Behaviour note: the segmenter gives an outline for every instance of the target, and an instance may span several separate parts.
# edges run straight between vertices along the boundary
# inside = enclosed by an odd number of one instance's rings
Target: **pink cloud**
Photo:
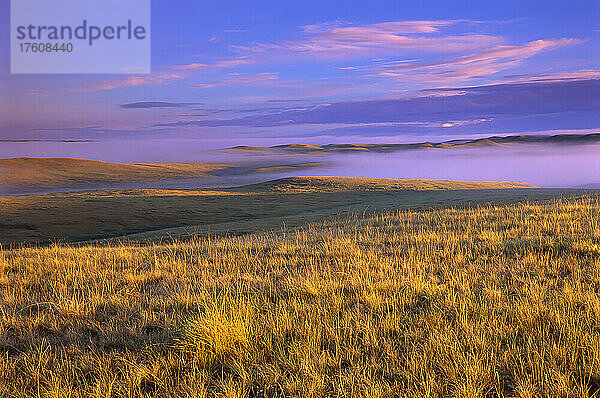
[[[90,84],[84,87],[84,90],[100,91],[133,86],[156,85],[161,84],[167,81],[177,79],[182,79],[183,76],[173,73],[164,73],[162,74],[143,76],[135,76],[119,79],[107,80]]]
[[[456,120],[451,120],[444,122],[421,121],[401,122],[382,122],[360,123],[336,123],[336,126],[345,127],[383,127],[387,126],[391,127],[398,126],[407,126],[427,128],[438,128],[442,127],[445,128],[469,125],[479,124],[493,121],[495,118],[477,118],[479,119]]]
[[[249,59],[241,58],[240,59],[226,60],[217,62],[211,65],[214,67],[219,68],[226,68],[249,64],[253,63],[255,62]]]
[[[216,62],[211,64],[201,63],[193,63],[181,65],[175,65],[170,67],[171,69],[182,70],[190,70],[204,68],[228,68],[243,65],[250,64],[254,62],[249,59],[242,58],[238,59],[226,60]]]
[[[575,39],[560,39],[558,40],[539,40],[530,42],[520,46],[510,45],[503,45],[471,55],[460,57],[452,60],[439,62],[430,64],[433,66],[447,64],[467,64],[479,62],[494,61],[504,59],[516,60],[519,61],[533,56],[543,51],[580,43],[582,41]]]
[[[186,70],[202,68],[208,67],[208,64],[198,63],[190,63],[192,64],[181,65],[177,65],[170,67],[173,69],[182,70]]]
[[[332,23],[306,25],[301,28],[305,33],[328,33],[339,36],[354,36],[352,37],[362,36],[366,33],[391,32],[392,33],[434,33],[439,31],[439,28],[455,24],[460,21],[447,20],[433,21],[421,20],[423,21],[398,21],[378,23],[374,24],[355,27],[343,27],[338,24]]]
[[[348,65],[337,68],[350,74],[359,73],[365,78],[383,78],[417,83],[442,84],[458,83],[478,78],[487,78],[499,72],[520,66],[524,60],[542,52],[579,43],[577,39],[539,40],[519,45],[508,45],[502,37],[477,33],[447,34],[447,28],[471,22],[460,20],[447,21],[396,21],[357,26],[349,26],[338,23],[331,23],[302,26],[298,38],[270,43],[259,43],[249,46],[236,46],[232,48],[240,53],[238,57],[212,62],[199,62],[168,67],[173,70],[184,72],[207,68],[232,68],[243,65],[267,63],[288,62],[305,59],[316,60],[370,60],[371,66]],[[165,81],[191,75],[162,74],[154,76],[126,78],[101,82],[87,87],[88,89],[105,90],[121,87],[161,84]],[[235,84],[249,84],[277,80],[278,76],[272,73],[259,73],[254,75],[229,77],[221,81],[193,84],[191,88],[211,88]],[[433,61],[420,61],[414,58],[422,53],[453,54],[445,59]],[[278,81],[278,87],[286,89],[285,82]],[[394,61],[389,61],[390,56],[399,57]],[[377,61],[372,60],[378,57],[384,57]]]
[[[258,43],[251,46],[234,46],[233,48],[248,57],[263,57],[281,59],[306,56],[327,59],[349,59],[367,56],[388,56],[403,51],[442,53],[459,52],[486,48],[503,44],[504,40],[497,36],[478,34],[444,35],[431,35],[439,32],[443,28],[451,26],[463,21],[399,21],[349,27],[341,27],[335,24],[324,24],[303,26],[300,38],[274,43]]]
[[[514,81],[546,81],[569,80],[598,79],[600,79],[600,71],[591,69],[585,69],[581,70],[568,72],[560,72],[537,74],[507,75],[503,77]]]
[[[227,79],[217,83],[197,84],[190,86],[190,88],[210,88],[229,85],[238,84],[250,84],[268,81],[277,80],[278,78],[278,74],[265,72],[252,75],[240,76]]]
[[[542,52],[580,43],[582,41],[575,39],[560,39],[556,40],[539,40],[520,45],[499,45],[487,50],[478,51],[472,54],[433,62],[383,63],[372,69],[376,76],[401,80],[408,80],[439,83],[460,82],[475,78],[488,77],[498,72],[519,66],[525,60]]]
[[[352,73],[369,72],[362,77],[381,77],[423,83],[441,84],[462,82],[470,79],[486,77],[521,65],[523,61],[538,53],[581,42],[575,39],[539,40],[519,45],[509,45],[499,36],[475,33],[455,34],[445,34],[449,28],[462,24],[472,24],[476,22],[460,20],[438,21],[398,21],[356,26],[349,26],[338,23],[328,23],[302,26],[298,38],[268,43],[258,43],[248,46],[232,46],[240,57],[211,63],[196,63],[174,66],[173,69],[188,70],[202,68],[229,68],[250,64],[289,62],[306,59],[331,61],[369,59],[377,65],[364,67],[351,64],[337,68]],[[421,62],[414,57],[425,53],[454,54],[450,58],[429,62]],[[241,78],[216,83],[196,84],[194,88],[206,88],[246,82]],[[406,58],[389,62],[390,56]],[[372,59],[382,57],[378,62]]]
[[[189,87],[191,88],[213,88],[219,86],[219,85],[215,83],[216,84],[196,84]]]
[[[278,75],[274,73],[260,73],[252,75],[246,76],[242,76],[226,80],[226,83],[231,84],[238,84],[240,83],[245,84],[278,79]]]

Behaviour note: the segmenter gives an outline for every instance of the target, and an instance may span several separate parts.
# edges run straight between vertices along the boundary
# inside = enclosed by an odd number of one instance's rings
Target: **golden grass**
[[[237,301],[224,300],[210,303],[208,308],[196,318],[187,322],[182,329],[182,337],[177,340],[176,347],[182,351],[192,355],[206,365],[210,365],[217,361],[225,359],[227,356],[242,352],[248,349],[251,323],[252,307],[245,303],[241,304]]]
[[[549,202],[428,211],[400,211],[372,216],[351,216],[289,232],[255,234],[234,238],[205,237],[165,244],[29,248],[0,251],[0,396],[13,397],[180,397],[226,396],[233,397],[285,396],[526,397],[598,397],[600,390],[600,196]]]
[[[177,162],[155,163],[115,163],[83,159],[65,158],[13,158],[9,159],[0,159],[0,194],[30,192],[50,190],[67,190],[75,188],[93,188],[98,186],[105,187],[114,184],[150,182],[197,178],[222,175],[235,175],[240,176],[252,174],[284,172],[294,170],[301,170],[323,165],[323,162],[308,162],[288,164],[282,164],[277,160],[272,160],[270,165],[234,162]]]
[[[236,191],[279,192],[336,192],[359,191],[367,192],[372,191],[414,191],[437,190],[468,190],[503,189],[528,188],[537,188],[531,184],[519,182],[491,181],[465,181],[410,178],[397,179],[381,178],[311,176],[299,176],[279,179],[262,183],[248,185],[235,189]]]
[[[198,177],[206,176],[217,170],[223,170],[234,166],[223,163],[119,163],[114,163],[83,159],[63,158],[15,158],[11,159],[0,159],[0,185],[7,187],[14,186],[26,186],[30,187],[45,186],[59,186],[63,184],[73,184],[139,181],[151,181],[163,179]]]
[[[543,200],[562,195],[574,195],[574,190],[530,189],[528,184],[504,182],[476,182],[412,179],[395,179],[320,177],[293,177],[233,188],[191,189],[135,189],[103,190],[15,196],[0,196],[0,244],[6,246],[13,244],[47,244],[53,242],[72,242],[120,237],[135,234],[142,239],[153,239],[168,236],[185,236],[190,234],[219,233],[229,231],[233,234],[256,232],[278,226],[282,223],[297,226],[342,212],[387,209],[470,205],[483,202],[508,203],[523,200]],[[505,189],[501,188],[527,188],[523,189]]]

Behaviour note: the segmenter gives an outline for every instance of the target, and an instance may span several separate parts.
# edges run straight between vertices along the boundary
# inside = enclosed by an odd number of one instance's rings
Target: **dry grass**
[[[206,365],[211,365],[228,357],[248,350],[251,327],[252,306],[238,301],[224,300],[219,300],[209,303],[207,309],[196,318],[187,322],[181,331],[182,337],[177,342],[176,347],[182,351],[192,355]]]
[[[527,397],[574,397],[599,396],[600,387],[600,196],[542,203],[428,211],[401,211],[369,217],[348,217],[295,232],[251,235],[235,238],[201,238],[165,244],[30,248],[0,251],[0,397],[133,397],[144,396],[179,397],[227,396],[232,397],[286,396]]]
[[[122,182],[135,181],[152,181],[164,179],[198,177],[205,176],[212,172],[235,166],[222,163],[114,163],[83,159],[61,158],[14,158],[12,159],[0,159],[0,184],[4,187],[17,186],[38,187],[90,183]]]
[[[12,158],[8,159],[0,159],[0,194],[12,194],[61,190],[105,188],[117,184],[154,183],[162,181],[167,181],[215,176],[238,175],[284,172],[307,169],[325,164],[318,162],[308,162],[288,164],[282,164],[276,159],[266,163],[255,164],[246,162],[230,162],[226,163],[196,162],[140,163],[115,163],[83,159],[65,158]]]
[[[277,227],[282,223],[297,226],[329,216],[349,211],[360,212],[368,208],[372,211],[445,206],[460,206],[491,202],[502,203],[526,200],[535,201],[577,193],[572,190],[532,189],[528,184],[505,182],[479,182],[411,179],[344,178],[334,177],[293,177],[233,188],[193,189],[135,189],[103,190],[15,196],[0,196],[0,244],[6,247],[12,244],[47,244],[53,242],[71,243],[96,239],[109,239],[135,234],[143,240],[172,236],[179,237],[194,234],[231,232],[232,234],[254,232]]]
[[[241,191],[310,192],[334,192],[361,191],[365,192],[374,191],[416,191],[439,190],[475,190],[498,189],[537,188],[531,184],[519,182],[493,181],[465,181],[410,178],[397,179],[381,178],[346,177],[335,177],[319,176],[313,177],[300,176],[279,179],[258,184],[246,185],[235,190]]]

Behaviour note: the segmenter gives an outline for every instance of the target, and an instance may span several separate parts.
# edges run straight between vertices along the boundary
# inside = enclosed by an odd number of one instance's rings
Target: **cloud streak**
[[[469,120],[481,122],[498,117],[514,117],[572,112],[583,112],[589,120],[597,120],[600,113],[600,80],[577,80],[511,84],[504,84],[441,90],[445,95],[436,96],[434,91],[425,92],[412,98],[343,102],[327,104],[231,119],[208,119],[157,124],[161,127],[217,127],[224,126],[267,127],[316,124],[403,123],[412,122],[442,123],[440,127],[451,127],[465,125],[459,121]],[[455,90],[458,95],[446,95]]]
[[[99,91],[111,90],[119,88],[152,85],[159,85],[168,81],[181,79],[185,76],[175,73],[160,73],[160,74],[144,76],[134,76],[121,79],[113,79],[89,84],[83,87],[84,90]]]
[[[216,62],[210,64],[204,63],[193,63],[181,65],[175,65],[170,67],[171,69],[178,70],[191,70],[209,68],[230,68],[238,66],[247,65],[256,62],[250,59],[242,58],[237,59],[232,59],[224,60]]]
[[[298,36],[285,40],[230,46],[238,54],[236,58],[210,63],[194,63],[172,66],[176,70],[191,70],[209,68],[229,68],[254,64],[288,64],[300,61],[325,62],[358,61],[354,64],[337,66],[336,69],[367,81],[390,80],[419,86],[428,85],[456,85],[478,79],[481,84],[499,78],[498,73],[522,66],[524,61],[540,53],[578,44],[583,40],[567,38],[530,41],[523,44],[508,44],[502,36],[480,33],[472,28],[482,26],[485,22],[461,20],[419,20],[415,21],[396,21],[354,26],[345,25],[341,23],[325,23],[301,26]],[[195,84],[192,88],[212,88],[236,83],[228,80],[224,82]]]
[[[186,107],[192,105],[196,105],[199,103],[192,103],[172,102],[150,101],[144,101],[142,102],[138,102],[122,104],[120,107],[124,109],[138,109],[161,108],[179,108]]]
[[[201,83],[190,86],[192,88],[212,88],[221,86],[225,86],[237,84],[253,84],[270,81],[278,79],[278,74],[274,73],[264,72],[266,73],[261,73],[250,75],[233,77],[219,82],[213,83]]]
[[[481,22],[458,20],[420,20],[416,21],[396,21],[354,26],[337,23],[327,23],[301,26],[298,36],[292,39],[233,47],[239,56],[211,62],[196,62],[168,67],[161,72],[146,76],[137,76],[102,81],[84,86],[85,90],[103,91],[127,87],[158,85],[185,78],[187,87],[195,89],[206,89],[237,85],[258,85],[288,92],[299,90],[323,97],[368,90],[381,92],[389,80],[395,85],[388,88],[449,87],[463,84],[482,84],[508,81],[498,74],[520,66],[528,59],[541,53],[581,43],[582,40],[567,38],[532,41],[517,45],[507,44],[504,37],[473,32],[473,26],[481,26]],[[269,72],[240,75],[231,73],[218,80],[204,82],[188,83],[191,79],[197,76],[193,71],[211,68],[230,68],[262,64],[293,63],[300,59],[309,60],[317,64],[332,61],[357,60],[356,64],[333,66],[339,71],[337,77],[323,78],[316,83],[281,79],[277,73]],[[597,77],[594,70],[571,72],[572,79]],[[514,80],[549,80],[553,77],[531,74],[531,76],[514,77]],[[315,94],[310,91],[310,87],[316,88]]]
[[[249,46],[232,46],[246,58],[266,57],[278,59],[305,57],[316,57],[320,59],[334,60],[353,59],[369,56],[388,56],[396,54],[400,51],[409,52],[448,53],[469,51],[502,44],[504,40],[497,36],[471,33],[454,35],[447,35],[439,34],[441,29],[449,27],[465,21],[397,21],[358,26],[340,26],[333,24],[310,25],[302,27],[300,38],[274,43],[259,43]]]
[[[564,38],[556,40],[539,40],[526,43],[522,45],[501,45],[471,54],[433,62],[415,62],[387,63],[373,68],[374,75],[381,77],[403,80],[413,80],[431,82],[461,82],[476,78],[484,78],[504,70],[519,66],[525,60],[542,52],[581,43],[581,40]]]

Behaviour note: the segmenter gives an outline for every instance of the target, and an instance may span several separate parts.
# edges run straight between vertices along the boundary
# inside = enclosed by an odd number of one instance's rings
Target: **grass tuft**
[[[251,331],[251,322],[252,312],[250,304],[241,302],[232,303],[225,298],[212,303],[197,317],[186,322],[182,329],[182,337],[177,340],[176,347],[183,352],[192,356],[203,365],[211,366],[217,362],[223,363],[229,358],[242,358],[249,347]]]

